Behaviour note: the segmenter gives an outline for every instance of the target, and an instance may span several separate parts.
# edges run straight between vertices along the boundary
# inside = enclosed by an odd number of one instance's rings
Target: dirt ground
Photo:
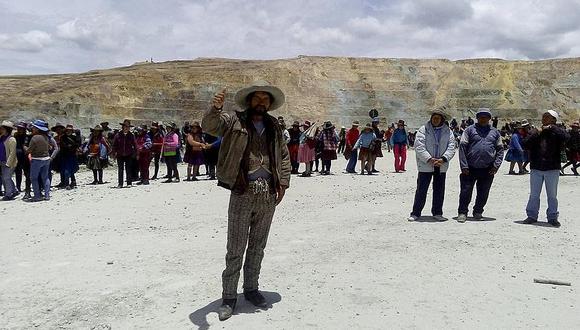
[[[471,221],[461,224],[450,218],[456,216],[459,187],[457,158],[453,159],[447,180],[445,211],[450,221],[437,223],[428,218],[412,224],[406,220],[412,206],[416,177],[415,155],[410,151],[406,173],[393,173],[392,154],[378,161],[379,175],[369,176],[343,174],[344,158],[333,163],[333,175],[308,178],[293,177],[285,200],[277,210],[263,264],[260,284],[272,306],[266,310],[256,310],[240,297],[236,315],[222,323],[217,318],[226,243],[228,192],[211,181],[165,184],[155,181],[149,186],[115,190],[116,170],[108,169],[105,175],[110,184],[99,186],[82,185],[76,190],[54,192],[51,202],[28,204],[20,201],[0,202],[0,329],[198,329],[336,329],[533,328],[580,329],[580,266],[579,177],[567,176],[561,178],[559,189],[561,228],[519,224],[525,217],[529,180],[527,176],[508,176],[506,162],[497,176],[485,213],[486,221]],[[535,284],[533,278],[554,279],[573,282],[571,287]],[[91,182],[91,173],[79,173],[79,183]],[[546,200],[542,198],[541,221],[545,221]],[[425,209],[430,210],[430,198]]]

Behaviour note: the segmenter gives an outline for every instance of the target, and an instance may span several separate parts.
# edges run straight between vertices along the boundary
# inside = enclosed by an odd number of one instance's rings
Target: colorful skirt
[[[306,144],[301,144],[299,148],[298,157],[298,161],[301,163],[308,163],[314,161],[316,157],[315,150],[315,148],[311,148]]]
[[[190,165],[201,165],[205,164],[205,161],[203,151],[191,151],[187,150],[184,156],[184,162]]]

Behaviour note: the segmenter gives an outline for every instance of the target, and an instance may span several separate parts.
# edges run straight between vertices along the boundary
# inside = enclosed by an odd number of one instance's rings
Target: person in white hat
[[[208,134],[223,137],[220,149],[217,173],[218,185],[231,190],[228,217],[228,229],[226,267],[222,274],[223,298],[218,314],[220,320],[225,320],[232,316],[237,302],[237,289],[242,263],[244,270],[244,298],[256,306],[264,309],[268,304],[265,298],[258,289],[258,281],[263,257],[270,228],[276,207],[282,200],[290,182],[291,167],[288,149],[280,126],[277,119],[268,113],[282,106],[285,100],[283,92],[278,88],[262,81],[237,91],[235,101],[242,111],[233,114],[223,111],[226,95],[226,89],[214,96],[211,108],[204,114],[202,125]],[[244,251],[247,256],[243,263]]]
[[[12,135],[14,127],[13,123],[9,121],[3,121],[0,126],[0,163],[2,182],[4,189],[4,195],[2,199],[4,201],[12,200],[19,194],[17,190],[14,182],[12,179],[15,169],[17,165],[16,140]]]
[[[542,117],[542,127],[537,129],[532,129],[529,135],[524,139],[523,143],[525,149],[529,150],[530,164],[530,194],[526,209],[527,218],[522,222],[526,224],[532,224],[538,221],[540,202],[540,195],[543,187],[545,184],[548,204],[547,215],[548,223],[555,227],[560,227],[557,194],[559,177],[561,166],[561,151],[564,147],[569,136],[566,130],[556,124],[559,119],[558,113],[553,110],[547,110]]]

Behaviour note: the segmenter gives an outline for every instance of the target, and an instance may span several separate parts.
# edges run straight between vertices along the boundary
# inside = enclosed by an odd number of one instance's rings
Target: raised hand
[[[224,87],[221,92],[217,94],[213,97],[212,104],[215,109],[222,109],[225,101],[226,94],[226,90]]]

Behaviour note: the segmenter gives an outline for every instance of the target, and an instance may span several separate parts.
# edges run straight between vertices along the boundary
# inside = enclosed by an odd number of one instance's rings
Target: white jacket
[[[415,143],[415,149],[418,172],[434,172],[434,166],[428,163],[429,159],[434,158],[442,158],[446,160],[440,168],[442,173],[446,172],[449,166],[449,162],[454,156],[456,151],[455,142],[455,138],[453,133],[448,126],[443,126],[438,142],[435,137],[435,130],[430,121],[417,131]],[[435,155],[436,147],[439,146],[437,155],[436,153]]]

